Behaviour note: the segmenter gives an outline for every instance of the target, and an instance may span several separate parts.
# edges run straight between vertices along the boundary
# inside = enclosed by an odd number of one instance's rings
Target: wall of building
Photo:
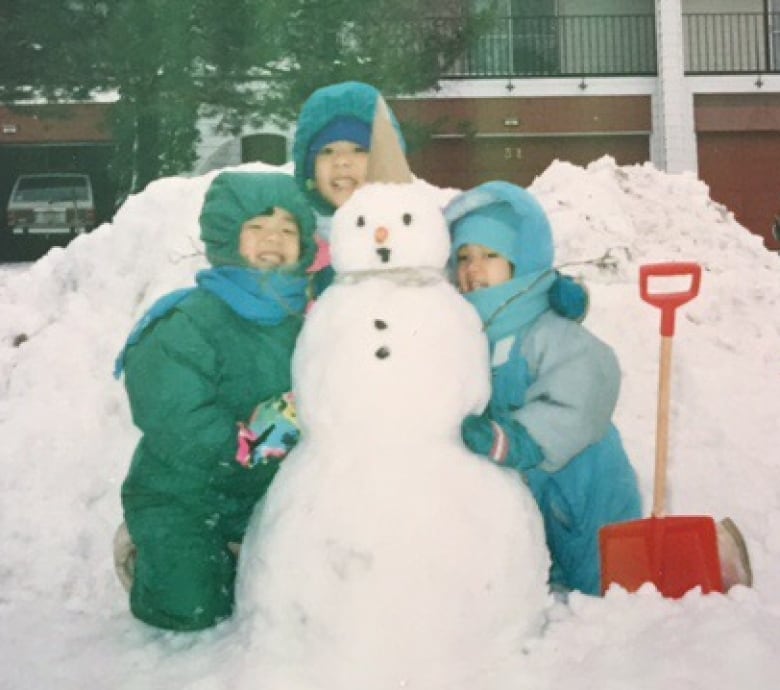
[[[657,78],[617,78],[503,80],[456,80],[442,82],[440,92],[391,101],[402,122],[430,127],[428,145],[412,151],[410,158],[414,172],[436,184],[464,188],[489,179],[507,179],[526,186],[556,158],[585,166],[602,155],[612,155],[621,165],[649,161],[666,170],[666,152],[657,153],[664,143],[664,127],[659,114],[661,107]],[[687,97],[691,112],[683,142],[675,145],[673,139],[665,141],[674,156],[687,155],[675,163],[681,169],[698,170],[697,174],[710,188],[713,199],[727,206],[747,229],[763,237],[769,249],[780,249],[768,230],[780,206],[780,75],[684,77],[682,97]]]
[[[429,128],[428,136],[416,146],[412,139],[409,156],[411,167],[416,174],[439,186],[465,188],[493,179],[504,179],[526,186],[556,159],[584,165],[604,155],[612,155],[620,165],[649,161],[649,138],[651,126],[650,98],[646,96],[583,96],[578,98],[562,97],[527,98],[523,97],[474,99],[460,98],[406,100],[391,101],[391,106],[404,126],[412,125],[415,130]]]
[[[5,145],[40,144],[47,142],[65,143],[108,142],[112,141],[109,117],[111,104],[101,103],[77,104],[0,106],[0,146]]]

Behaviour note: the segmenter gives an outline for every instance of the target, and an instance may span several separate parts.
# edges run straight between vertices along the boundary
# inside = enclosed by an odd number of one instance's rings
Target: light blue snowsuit
[[[499,424],[510,444],[507,456],[499,460],[522,472],[541,510],[552,561],[550,585],[597,595],[600,591],[598,532],[602,525],[641,517],[641,507],[636,477],[611,419],[619,392],[620,372],[614,351],[579,324],[558,315],[550,307],[547,291],[554,276],[552,269],[553,248],[550,227],[543,209],[527,191],[508,183],[490,182],[460,195],[446,208],[453,234],[453,258],[465,244],[482,244],[505,256],[515,268],[511,281],[465,294],[485,321],[492,357],[492,397],[485,415],[467,419],[463,429],[465,443],[474,451],[491,457],[494,424]]]

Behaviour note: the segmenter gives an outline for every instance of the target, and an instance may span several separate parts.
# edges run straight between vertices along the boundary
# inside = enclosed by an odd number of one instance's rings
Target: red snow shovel
[[[672,338],[675,324],[675,310],[698,295],[701,276],[701,265],[681,262],[645,265],[640,267],[640,294],[642,299],[661,310],[661,335],[653,506],[650,518],[604,526],[600,531],[602,594],[614,582],[629,591],[635,591],[645,582],[652,582],[664,597],[678,598],[694,587],[701,587],[702,592],[723,591],[714,519],[704,516],[664,516],[665,504]],[[686,291],[650,293],[648,284],[651,277],[690,278],[690,286]]]

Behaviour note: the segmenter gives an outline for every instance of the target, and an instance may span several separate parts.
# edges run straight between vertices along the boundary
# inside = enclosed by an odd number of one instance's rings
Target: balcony
[[[637,76],[657,74],[655,16],[651,14],[629,15],[581,15],[498,17],[490,28],[475,39],[471,47],[445,71],[444,78],[512,78],[603,76]],[[683,14],[683,28],[686,74],[727,74],[780,72],[780,14],[749,13]]]
[[[780,13],[698,13],[683,15],[683,28],[685,55],[685,71],[689,74],[716,74],[763,73],[780,72]]]

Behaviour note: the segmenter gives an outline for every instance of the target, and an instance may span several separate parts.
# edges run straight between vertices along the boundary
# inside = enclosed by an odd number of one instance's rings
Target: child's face
[[[344,204],[351,196],[354,191],[365,183],[367,175],[368,161],[368,150],[351,141],[340,140],[331,143],[322,148],[316,155],[314,172],[317,189],[323,198],[336,208]]]
[[[284,209],[275,207],[272,215],[261,215],[250,218],[242,224],[239,240],[239,252],[253,268],[270,269],[296,264],[300,256],[300,237],[298,225],[294,217]]]
[[[513,274],[513,268],[510,262],[497,252],[483,245],[469,244],[459,248],[457,255],[457,275],[458,287],[462,293],[466,293],[483,288],[494,286],[503,283],[512,278]]]

